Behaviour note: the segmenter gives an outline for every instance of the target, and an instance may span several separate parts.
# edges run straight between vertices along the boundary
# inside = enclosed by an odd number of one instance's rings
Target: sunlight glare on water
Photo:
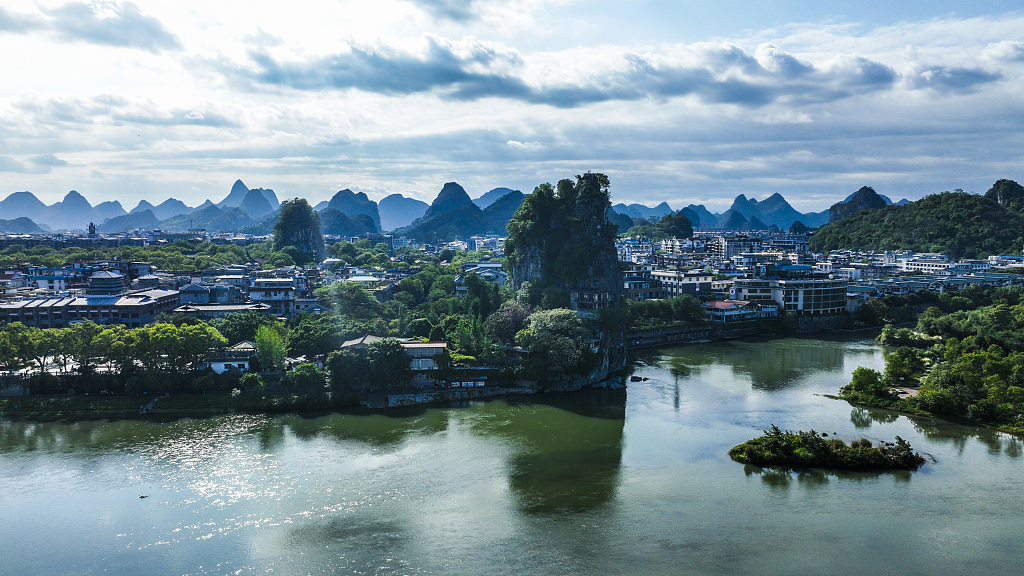
[[[5,559],[0,574],[675,574],[914,574],[1015,573],[1024,541],[1024,506],[1019,479],[1024,446],[1019,439],[987,430],[857,407],[825,397],[847,382],[856,366],[883,367],[883,350],[861,335],[833,337],[721,342],[668,349],[637,357],[635,374],[648,378],[623,393],[594,391],[379,413],[334,414],[315,417],[230,415],[202,420],[51,423],[6,422],[0,425],[0,547]],[[877,474],[815,470],[785,471],[743,466],[728,459],[726,450],[774,424],[786,429],[815,429],[847,439],[891,440],[898,434],[935,460],[916,472]]]

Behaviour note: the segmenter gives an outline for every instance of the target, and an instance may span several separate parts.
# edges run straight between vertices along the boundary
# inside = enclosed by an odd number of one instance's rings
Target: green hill
[[[902,205],[891,205],[880,209],[858,212],[840,221],[829,224],[819,229],[810,240],[812,249],[818,251],[841,249],[891,250],[907,249],[919,252],[938,252],[961,258],[979,258],[995,254],[1018,254],[1024,245],[1024,215],[985,196],[957,191],[936,194]]]
[[[22,216],[10,220],[0,219],[0,233],[21,234],[37,233],[43,231],[37,224],[27,217]]]

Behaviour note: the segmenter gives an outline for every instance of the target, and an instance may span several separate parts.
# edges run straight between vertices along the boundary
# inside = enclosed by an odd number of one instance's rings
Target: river
[[[859,365],[882,369],[884,352],[867,337],[855,334],[832,337],[717,342],[661,350],[638,357],[636,375],[648,378],[623,392],[574,393],[375,414],[335,414],[309,418],[230,415],[202,420],[0,424],[0,575],[399,574],[865,574],[1018,574],[1024,557],[1024,445],[1019,439],[989,430],[857,408],[830,398]],[[764,470],[735,463],[725,454],[730,447],[758,435],[773,423],[784,429],[813,429],[846,439],[893,440],[897,434],[934,460],[918,471],[884,474]]]

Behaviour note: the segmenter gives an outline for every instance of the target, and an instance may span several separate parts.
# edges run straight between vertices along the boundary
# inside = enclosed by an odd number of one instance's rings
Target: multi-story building
[[[289,318],[295,313],[296,283],[295,278],[258,277],[252,278],[249,293],[249,297],[251,301],[269,306],[271,314],[283,317]]]
[[[120,295],[96,295],[38,298],[21,300],[0,304],[0,322],[20,322],[28,326],[43,328],[63,328],[80,321],[91,321],[98,324],[122,324],[130,328],[137,328],[153,322],[159,313],[172,311],[180,304],[177,290],[144,290]]]
[[[731,299],[744,301],[773,300],[779,304],[782,310],[802,315],[820,315],[837,314],[846,311],[847,300],[846,293],[849,282],[844,279],[791,279],[737,278],[728,292]]]
[[[744,235],[733,235],[729,236],[718,236],[714,238],[714,249],[718,256],[723,260],[729,260],[734,256],[743,253],[751,253],[763,251],[764,241],[761,237],[751,237]]]
[[[713,273],[700,270],[682,271],[656,270],[651,272],[651,277],[659,283],[665,296],[669,298],[686,294],[693,295],[710,292],[713,278]]]

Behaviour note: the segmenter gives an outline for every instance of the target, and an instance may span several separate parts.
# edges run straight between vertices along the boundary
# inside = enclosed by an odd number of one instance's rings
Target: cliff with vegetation
[[[619,268],[615,247],[616,229],[607,218],[610,207],[607,175],[588,173],[574,180],[562,179],[556,187],[544,183],[525,199],[508,226],[509,234],[505,244],[506,256],[513,286],[517,290],[525,287],[542,297],[554,298],[553,293],[574,290],[606,291],[614,302],[620,301],[622,289],[622,274]]]
[[[571,307],[570,293],[575,292],[598,293],[607,298],[607,306],[601,309],[596,327],[602,354],[584,380],[592,382],[605,378],[609,372],[622,367],[625,361],[625,348],[622,331],[623,323],[614,320],[618,313],[628,314],[621,305],[623,278],[614,244],[617,228],[608,219],[610,208],[609,180],[604,174],[588,173],[573,180],[565,179],[558,182],[557,188],[544,183],[526,198],[508,225],[509,234],[505,244],[506,262],[512,285],[521,299],[547,309]],[[561,385],[571,388],[575,383],[563,381]]]
[[[811,248],[817,252],[839,249],[892,250],[906,249],[921,252],[941,252],[956,257],[976,258],[997,254],[1019,254],[1024,243],[1024,216],[1010,205],[1002,205],[991,197],[957,191],[929,195],[920,200],[901,205],[891,205],[875,210],[861,211],[820,228],[810,240]]]
[[[306,200],[301,198],[297,198],[285,202],[281,207],[279,219],[274,229],[274,249],[287,252],[300,264],[318,261],[323,258],[325,251],[320,218]],[[292,247],[291,251],[286,249]]]

